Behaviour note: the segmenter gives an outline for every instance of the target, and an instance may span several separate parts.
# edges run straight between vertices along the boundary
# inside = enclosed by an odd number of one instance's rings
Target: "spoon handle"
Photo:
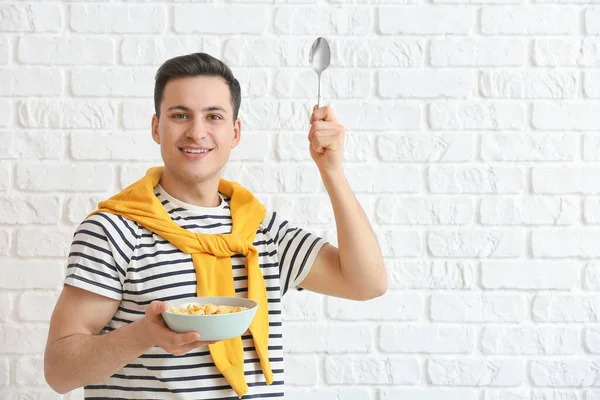
[[[320,106],[321,100],[321,76],[322,75],[318,74],[318,91],[317,108],[321,107]]]

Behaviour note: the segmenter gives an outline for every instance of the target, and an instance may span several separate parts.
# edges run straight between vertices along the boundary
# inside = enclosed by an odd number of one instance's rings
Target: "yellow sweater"
[[[249,329],[252,335],[256,349],[267,384],[273,383],[273,376],[268,357],[268,338],[269,334],[268,309],[265,284],[259,265],[258,252],[253,243],[258,227],[266,215],[265,207],[247,190],[237,183],[221,179],[218,190],[231,198],[230,205],[233,224],[231,234],[197,234],[182,228],[172,221],[168,213],[154,194],[154,188],[159,182],[162,175],[163,167],[155,167],[148,170],[145,176],[108,200],[100,202],[98,209],[90,215],[100,212],[107,212],[120,215],[141,225],[167,240],[181,251],[192,255],[197,281],[197,296],[235,296],[231,259],[231,255],[242,254],[246,257],[246,266],[248,277],[248,298],[258,302],[258,309]],[[209,345],[211,355],[216,366],[240,398],[249,391],[244,375],[244,355],[241,336]]]

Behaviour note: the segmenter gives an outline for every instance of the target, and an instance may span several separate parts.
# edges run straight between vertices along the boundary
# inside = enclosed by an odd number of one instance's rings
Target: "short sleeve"
[[[99,213],[86,218],[80,225],[74,234],[68,258],[68,263],[64,283],[73,286],[116,300],[122,300],[122,289],[127,267],[135,246],[135,225],[121,217],[107,213]]]
[[[306,277],[310,271],[315,260],[322,246],[327,243],[324,239],[313,233],[292,225],[286,220],[278,216],[276,212],[271,214],[267,228],[274,239],[279,262],[280,284],[282,297],[290,288],[296,288]]]

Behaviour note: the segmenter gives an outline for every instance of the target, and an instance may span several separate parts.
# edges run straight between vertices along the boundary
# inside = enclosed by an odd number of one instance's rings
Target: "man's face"
[[[181,78],[171,80],[166,84],[160,106],[160,118],[153,116],[152,127],[153,140],[160,145],[162,158],[169,173],[181,182],[196,183],[220,178],[220,172],[228,160],[231,149],[237,145],[240,139],[241,120],[233,121],[233,111],[229,88],[223,79],[219,77],[198,76]]]

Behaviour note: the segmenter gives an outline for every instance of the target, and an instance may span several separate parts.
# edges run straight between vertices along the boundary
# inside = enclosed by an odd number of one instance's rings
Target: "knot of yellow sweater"
[[[205,234],[196,234],[181,227],[174,222],[154,193],[154,187],[159,183],[164,167],[156,167],[148,170],[145,176],[116,195],[100,203],[98,209],[92,213],[107,212],[119,215],[136,222],[165,239],[180,250],[191,255],[196,275],[198,297],[213,296],[236,296],[232,272],[231,255],[241,254],[246,257],[246,268],[248,276],[248,298],[258,303],[258,309],[249,329],[252,335],[255,347],[267,384],[273,383],[273,375],[268,356],[268,338],[269,334],[268,307],[265,284],[259,264],[258,253],[253,243],[258,228],[267,213],[264,206],[247,190],[239,184],[221,179],[218,190],[229,197],[232,222],[232,233],[213,235]],[[249,391],[244,375],[244,353],[241,336],[209,345],[210,353],[216,366],[240,398]]]

